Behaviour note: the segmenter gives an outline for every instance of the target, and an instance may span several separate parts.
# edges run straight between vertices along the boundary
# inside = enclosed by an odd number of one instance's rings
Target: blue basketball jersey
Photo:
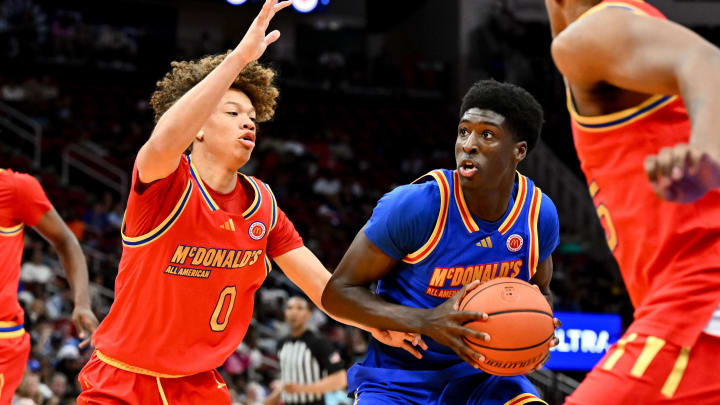
[[[558,223],[554,205],[530,179],[519,173],[516,177],[513,195],[505,215],[497,222],[486,222],[475,219],[466,205],[457,171],[434,170],[415,181],[410,187],[427,189],[425,201],[412,201],[408,207],[434,207],[426,211],[434,211],[438,213],[436,218],[425,218],[435,222],[424,243],[414,251],[406,252],[397,266],[378,283],[377,294],[389,302],[417,308],[432,308],[440,305],[464,285],[476,279],[483,282],[499,277],[511,277],[529,281],[535,273],[538,265],[557,245]],[[449,348],[424,337],[429,348],[423,352],[423,359],[416,359],[404,350],[387,346],[372,340],[365,360],[351,369],[348,377],[349,389],[354,392],[363,382],[423,380],[426,373],[434,371],[453,371],[442,375],[449,380],[465,377],[482,372],[465,363]],[[365,229],[367,237],[382,250],[396,258],[403,248],[394,249],[389,241],[391,237],[379,236],[382,232],[376,231],[371,218]],[[538,238],[538,228],[542,202],[545,218],[551,218],[555,221],[543,226],[552,230],[550,238]],[[382,216],[383,221],[391,222],[393,227],[402,227],[410,219]],[[409,226],[404,232],[409,233],[423,228]],[[398,215],[403,216],[405,211],[396,209]],[[541,248],[540,239],[549,245]],[[432,199],[439,199],[439,210],[436,202]],[[403,245],[403,241],[398,241],[396,245]]]

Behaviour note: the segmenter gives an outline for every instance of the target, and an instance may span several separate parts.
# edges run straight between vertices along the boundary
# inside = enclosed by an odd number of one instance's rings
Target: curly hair
[[[155,122],[181,97],[194,86],[202,80],[229,55],[231,51],[227,51],[226,53],[206,56],[198,60],[188,61],[173,61],[171,71],[167,73],[163,79],[157,82],[156,88],[151,97],[150,102],[155,114]],[[255,60],[243,68],[230,87],[241,91],[249,97],[256,111],[257,122],[264,122],[273,118],[279,92],[273,81],[276,73],[273,69],[262,65]]]
[[[537,143],[539,138],[544,120],[542,107],[533,96],[521,87],[508,83],[502,83],[491,79],[475,82],[463,97],[460,112],[461,117],[467,110],[474,108],[491,110],[502,115],[506,118],[514,139],[527,142],[527,153],[529,154]]]

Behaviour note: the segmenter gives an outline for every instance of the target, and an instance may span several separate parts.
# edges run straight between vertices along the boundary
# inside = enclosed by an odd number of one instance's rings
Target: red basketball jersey
[[[24,226],[34,226],[46,212],[53,208],[38,181],[28,174],[18,173],[8,169],[0,169],[0,338],[21,336],[24,332],[23,327],[24,312],[18,302],[17,296],[20,274],[20,268],[24,245]]]
[[[150,231],[140,236],[122,235],[124,246],[115,288],[116,294],[112,308],[97,330],[95,337],[98,358],[111,365],[130,371],[163,377],[189,375],[217,368],[239,346],[246,332],[253,310],[253,294],[262,283],[270,269],[268,249],[275,254],[282,254],[267,243],[271,233],[277,232],[279,211],[270,187],[252,177],[240,175],[241,180],[254,191],[249,197],[250,204],[244,212],[236,214],[224,210],[216,203],[188,156],[182,158],[176,176],[184,182],[182,194],[174,199],[174,207],[167,217]],[[302,246],[302,241],[293,229],[292,245],[285,245],[285,251]],[[133,213],[129,202],[125,220]],[[285,220],[285,227],[293,225]]]
[[[674,95],[659,95],[651,97],[637,107],[604,116],[585,117],[578,114],[568,93],[568,108],[571,113],[575,146],[600,220],[605,230],[608,244],[617,261],[636,312],[631,331],[664,338],[683,346],[691,346],[720,302],[720,191],[712,191],[694,204],[681,204],[666,202],[655,196],[642,164],[648,155],[658,153],[661,148],[690,141],[690,122],[681,97]],[[630,12],[665,19],[659,11],[641,0],[603,1],[587,14],[609,7],[626,9]]]

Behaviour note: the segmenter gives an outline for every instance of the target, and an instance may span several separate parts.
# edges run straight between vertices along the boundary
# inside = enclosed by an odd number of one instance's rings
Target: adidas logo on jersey
[[[221,227],[219,228],[231,231],[235,231],[235,227],[232,218],[227,221],[223,224],[219,226]]]
[[[475,245],[479,246],[487,248],[492,248],[492,242],[490,236],[488,236],[483,239]]]

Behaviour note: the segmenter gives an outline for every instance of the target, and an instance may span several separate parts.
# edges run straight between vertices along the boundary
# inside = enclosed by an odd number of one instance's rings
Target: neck
[[[305,326],[303,325],[302,327],[294,328],[291,329],[291,336],[294,337],[300,337],[306,330]]]
[[[506,175],[497,186],[491,189],[479,188],[462,187],[464,198],[470,212],[484,221],[493,222],[498,221],[506,213],[512,193],[514,183],[515,171],[513,170],[511,175]]]
[[[193,162],[198,170],[199,174],[203,181],[207,185],[217,192],[225,194],[233,191],[237,183],[237,170],[225,167],[215,162],[219,161],[214,157],[200,151],[192,153]]]

